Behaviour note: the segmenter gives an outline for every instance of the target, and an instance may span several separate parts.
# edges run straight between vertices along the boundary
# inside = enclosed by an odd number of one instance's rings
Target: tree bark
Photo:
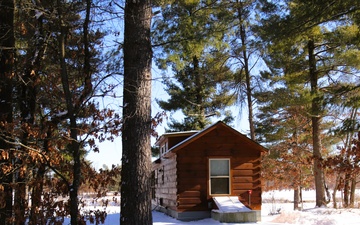
[[[10,146],[3,139],[6,135],[6,123],[11,123],[13,115],[12,108],[13,78],[12,80],[13,72],[15,39],[14,36],[14,0],[4,0],[1,2],[0,13],[0,85],[0,120],[1,124],[0,127],[1,131],[0,145],[0,149],[7,152],[9,154],[9,158],[0,161],[1,165],[7,164],[11,164],[12,156],[11,158]],[[4,171],[0,169],[1,184],[4,188],[0,193],[0,225],[10,224],[7,222],[11,220],[13,208],[12,203],[12,188],[10,184],[12,183],[12,174],[8,174],[8,171]]]
[[[350,179],[351,179],[350,175],[348,171],[345,172],[344,185],[344,200],[343,198],[344,203],[343,207],[345,208],[349,207],[349,199],[350,191],[349,193],[350,189]]]
[[[300,193],[301,195],[301,190],[300,185],[296,185],[294,188],[294,210],[301,210],[301,207],[299,205],[301,200]]]
[[[350,198],[349,207],[353,208],[355,205],[355,198],[356,184],[357,182],[356,175],[353,175],[352,180],[351,178],[350,194]]]
[[[308,43],[309,65],[309,74],[311,86],[312,102],[311,116],[312,122],[312,130],[313,152],[314,163],[313,168],[315,181],[316,197],[316,206],[318,207],[325,206],[326,204],[325,196],[324,175],[323,167],[321,161],[322,161],[321,146],[321,137],[320,139],[321,131],[320,125],[321,123],[321,99],[318,92],[318,72],[316,66],[316,61],[314,52],[315,48],[314,40],[309,40]]]
[[[336,193],[339,188],[340,181],[341,177],[341,173],[339,172],[337,172],[336,177],[334,188],[332,195],[333,203],[333,208],[337,209],[336,194]]]
[[[122,179],[121,186],[121,225],[152,225],[151,199],[151,145],[150,141],[151,125],[151,71],[152,53],[150,37],[151,15],[151,5],[149,0],[136,0],[138,1],[127,0],[125,7],[124,57],[124,82],[123,111],[122,150],[122,170],[121,175]]]

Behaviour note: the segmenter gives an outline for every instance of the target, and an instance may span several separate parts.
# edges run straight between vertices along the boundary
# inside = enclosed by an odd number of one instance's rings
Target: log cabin
[[[256,219],[252,220],[220,221],[223,222],[255,222],[260,220],[262,183],[261,178],[261,158],[262,154],[267,152],[267,149],[224,123],[220,121],[200,131],[194,131],[167,133],[163,134],[155,143],[159,148],[161,156],[152,163],[152,200],[155,208],[177,219],[187,221],[212,217],[213,212],[219,209],[218,204],[214,201],[216,197],[229,197],[238,199],[240,203],[245,206],[256,214]]]

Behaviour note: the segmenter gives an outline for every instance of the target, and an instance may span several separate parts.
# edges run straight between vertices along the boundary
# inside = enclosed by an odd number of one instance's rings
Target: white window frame
[[[209,158],[209,162],[208,166],[209,170],[209,194],[212,195],[230,195],[231,193],[231,163],[230,158]],[[213,194],[211,188],[211,179],[214,178],[228,178],[229,182],[229,186],[228,193],[224,194]],[[226,160],[230,163],[228,163],[229,166],[228,171],[228,175],[226,176],[212,176],[211,173],[211,161],[216,161],[218,160]]]

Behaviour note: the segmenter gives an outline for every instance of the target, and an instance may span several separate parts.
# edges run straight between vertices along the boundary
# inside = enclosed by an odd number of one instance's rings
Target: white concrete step
[[[252,210],[248,208],[244,205],[244,204],[240,202],[237,196],[223,196],[219,197],[213,197],[214,201],[216,204],[220,212],[248,212]]]

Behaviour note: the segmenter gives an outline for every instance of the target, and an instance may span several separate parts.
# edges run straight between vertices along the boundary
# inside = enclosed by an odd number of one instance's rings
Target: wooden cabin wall
[[[161,159],[160,163],[156,165],[155,174],[156,172],[155,183],[155,199],[156,203],[160,205],[171,209],[176,210],[176,194],[177,190],[176,159],[176,154],[172,154],[169,158],[165,159]]]
[[[236,196],[240,196],[240,201],[254,210],[261,210],[261,190],[260,157],[235,157],[231,160],[232,176],[232,195]],[[249,190],[251,190],[251,194],[250,195]]]
[[[193,211],[208,210],[212,201],[212,196],[208,194],[209,187],[208,178],[209,180],[208,162],[209,158],[230,158],[231,164],[231,195],[239,197],[243,204],[248,205],[248,190],[252,190],[251,201],[250,208],[257,210],[261,210],[261,190],[260,167],[260,152],[252,147],[253,143],[245,142],[235,134],[217,129],[207,134],[178,151],[177,161],[178,193],[177,197],[178,211]]]
[[[179,212],[186,211],[205,211],[209,210],[207,200],[207,161],[206,156],[204,151],[197,151],[200,149],[192,149],[190,144],[190,146],[186,148],[181,150],[181,154],[178,154],[177,159],[177,165],[178,169],[177,172],[178,182],[177,207]]]

